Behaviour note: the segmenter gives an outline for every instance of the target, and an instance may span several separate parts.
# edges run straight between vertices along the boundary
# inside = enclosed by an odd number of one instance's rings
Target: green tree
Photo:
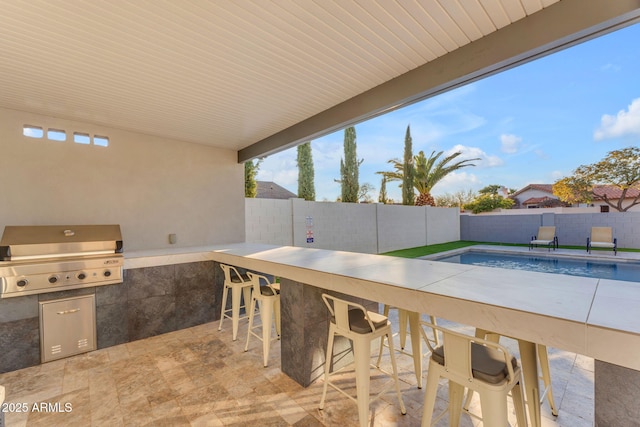
[[[428,205],[435,206],[435,201],[431,193],[434,186],[450,173],[462,168],[470,166],[476,166],[470,161],[480,160],[479,158],[462,160],[452,163],[462,152],[456,152],[444,158],[440,159],[444,151],[437,152],[433,151],[428,159],[421,150],[418,155],[414,157],[415,170],[414,181],[414,188],[418,191],[419,195],[415,202],[416,205],[421,206]],[[403,180],[405,164],[400,162],[396,158],[389,161],[394,166],[395,172],[379,172],[389,180]]]
[[[386,179],[383,175],[381,182],[381,185],[378,200],[380,203],[387,204],[388,200],[388,196],[386,190]]]
[[[490,185],[486,186],[478,191],[479,194],[485,194],[502,195],[504,195],[499,193],[503,192],[505,189],[508,195],[509,195],[516,192],[518,190],[514,189],[510,189],[501,185],[493,184],[495,185]]]
[[[244,163],[245,187],[245,197],[250,198],[255,198],[257,193],[257,184],[256,179],[260,166],[261,160],[256,160],[254,164],[254,160],[249,160]]]
[[[447,193],[435,197],[436,206],[443,207],[459,207],[461,210],[467,204],[472,202],[478,195],[471,189],[467,190],[468,191],[462,190],[458,191],[452,194],[451,193]]]
[[[625,212],[634,206],[640,204],[640,148],[634,146],[609,152],[606,157],[597,163],[579,166],[570,177],[566,177],[556,181],[553,186],[553,192],[564,202],[569,203],[590,202],[594,200],[601,200],[614,209],[620,212]],[[617,188],[621,191],[620,196],[615,203],[600,188],[605,185]],[[629,202],[625,202],[629,190],[637,190],[636,196]]]
[[[354,127],[345,128],[344,135],[344,159],[341,159],[340,169],[341,179],[335,181],[341,183],[341,201],[354,203],[358,202],[359,190],[359,167],[363,160],[358,160],[356,152],[357,145],[356,142],[356,132]]]
[[[310,201],[315,201],[314,170],[312,155],[312,150],[310,141],[297,146],[298,182],[298,197]]]
[[[358,196],[358,201],[362,203],[373,203],[373,198],[370,193],[376,190],[375,189],[375,188],[372,184],[368,183],[364,183],[359,187]]]
[[[515,202],[511,199],[503,197],[499,195],[487,194],[481,194],[472,202],[464,205],[464,210],[471,210],[475,214],[485,212],[489,212],[499,208],[504,209],[509,209],[513,206]]]
[[[414,165],[414,158],[412,150],[412,138],[410,132],[410,125],[408,125],[406,129],[404,151],[404,161],[402,171],[402,195],[403,205],[414,205],[415,202],[414,185],[415,170]]]

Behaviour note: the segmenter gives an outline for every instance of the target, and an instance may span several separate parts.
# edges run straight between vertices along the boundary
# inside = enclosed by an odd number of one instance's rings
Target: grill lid
[[[5,261],[93,255],[121,253],[123,248],[120,225],[60,225],[58,226],[5,226],[4,232],[0,241],[0,259]]]

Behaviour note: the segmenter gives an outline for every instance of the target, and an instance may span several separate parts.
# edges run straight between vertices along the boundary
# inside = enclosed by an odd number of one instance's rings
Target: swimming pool
[[[578,276],[616,280],[640,282],[640,263],[626,262],[613,262],[584,260],[572,258],[561,258],[523,254],[519,255],[489,252],[468,251],[460,254],[432,259],[438,261],[453,263],[522,270]]]

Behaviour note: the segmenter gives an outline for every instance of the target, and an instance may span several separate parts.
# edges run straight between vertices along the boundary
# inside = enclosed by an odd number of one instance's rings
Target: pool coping
[[[486,245],[480,244],[418,257],[417,259],[436,261],[441,258],[443,258],[469,252],[488,252],[506,254],[529,255],[534,255],[543,257],[588,260],[599,262],[605,262],[616,261],[624,263],[640,263],[640,253],[636,252],[618,252],[616,257],[613,252],[609,253],[601,251],[593,251],[590,255],[586,250],[568,249],[559,249],[550,251],[546,248],[541,247],[530,249],[528,247],[516,246],[508,246]]]

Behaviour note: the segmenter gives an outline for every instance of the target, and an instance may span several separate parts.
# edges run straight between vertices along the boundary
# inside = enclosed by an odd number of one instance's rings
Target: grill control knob
[[[110,277],[112,273],[111,272],[110,270],[105,270],[103,274],[106,277]]]
[[[52,284],[56,283],[59,279],[59,277],[55,275],[48,277],[48,281],[51,285]]]
[[[29,283],[27,279],[25,278],[24,278],[17,281],[16,284],[19,287],[23,287],[27,285]]]
[[[86,278],[86,274],[83,272],[82,272],[78,274],[77,277],[80,280],[84,280]]]

